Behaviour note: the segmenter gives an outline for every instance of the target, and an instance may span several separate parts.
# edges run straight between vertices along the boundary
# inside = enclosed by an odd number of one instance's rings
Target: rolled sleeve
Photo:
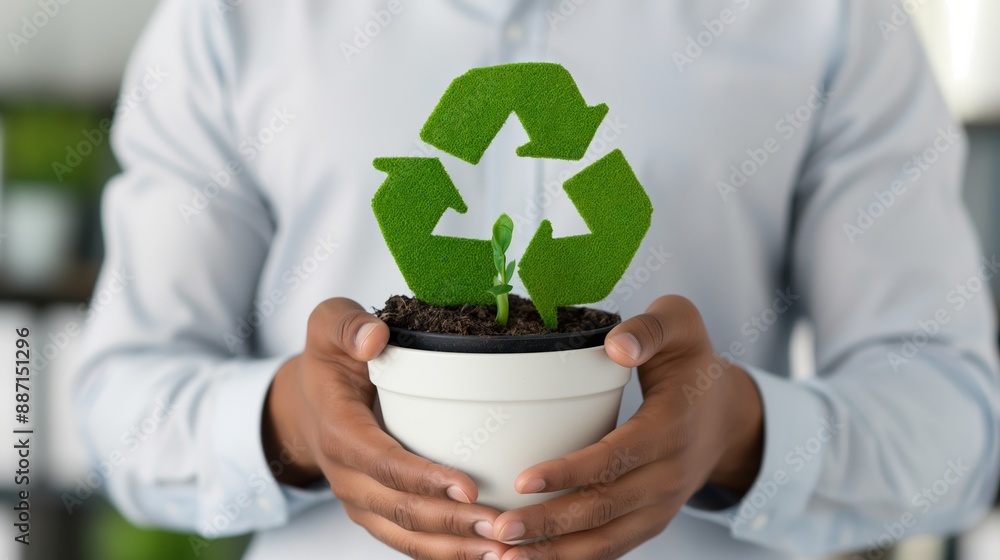
[[[786,533],[790,525],[802,514],[814,492],[822,471],[825,446],[837,433],[838,427],[829,417],[822,400],[806,384],[794,382],[750,366],[743,366],[755,382],[761,395],[764,411],[765,445],[762,464],[758,476],[750,490],[739,500],[718,488],[705,488],[686,505],[684,511],[692,516],[730,527],[733,536],[739,539],[766,545],[773,542]]]
[[[218,488],[215,499],[207,501],[203,506],[216,511],[235,511],[234,503],[240,512],[233,516],[227,532],[240,532],[281,526],[301,511],[332,497],[326,482],[305,490],[281,484],[275,479],[294,458],[286,453],[300,453],[305,451],[304,442],[286,442],[290,451],[269,461],[265,454],[261,437],[261,422],[267,394],[274,375],[288,357],[255,361],[250,364],[241,364],[224,373],[217,388],[217,397],[211,430],[213,443],[209,456],[218,469]],[[203,515],[203,519],[212,519],[213,515]]]

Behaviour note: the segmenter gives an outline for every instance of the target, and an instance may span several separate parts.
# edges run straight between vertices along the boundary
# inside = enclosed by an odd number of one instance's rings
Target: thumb
[[[380,320],[369,314],[369,320],[363,321],[354,334],[353,338],[354,344],[354,352],[351,356],[362,361],[370,361],[379,355],[387,344],[389,336],[389,330],[386,324]]]
[[[607,354],[617,363],[626,367],[637,367],[645,363],[656,354],[665,351],[683,351],[707,339],[703,323],[697,308],[690,300],[680,296],[661,296],[650,305],[646,312],[626,320],[612,330],[606,338],[605,347]]]
[[[386,346],[389,336],[389,329],[381,320],[366,311],[355,301],[344,298],[334,298],[325,301],[318,305],[309,318],[307,340],[307,345],[320,352],[327,354],[344,354],[358,361],[368,361],[376,357]]]

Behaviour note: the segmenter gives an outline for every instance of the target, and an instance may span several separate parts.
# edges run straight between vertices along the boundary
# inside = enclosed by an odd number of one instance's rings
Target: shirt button
[[[272,505],[271,501],[265,498],[261,498],[257,500],[257,504],[260,509],[264,511],[269,511],[272,509]]]
[[[751,530],[758,531],[762,529],[768,524],[769,520],[769,516],[766,514],[761,514],[753,519],[751,523]]]
[[[506,29],[506,36],[508,41],[515,43],[521,42],[524,35],[524,31],[522,26],[518,24],[509,24]]]

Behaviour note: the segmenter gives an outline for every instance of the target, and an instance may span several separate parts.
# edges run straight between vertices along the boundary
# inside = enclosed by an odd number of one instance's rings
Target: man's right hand
[[[267,459],[287,464],[275,477],[284,484],[306,486],[325,477],[352,520],[391,547],[411,557],[432,560],[498,560],[509,547],[493,540],[493,523],[499,512],[473,503],[479,493],[474,483],[466,474],[411,454],[381,428],[373,412],[377,392],[369,380],[367,362],[377,356],[387,344],[389,327],[351,300],[336,298],[320,303],[309,318],[305,350],[280,368],[269,391],[262,422],[262,435]]]

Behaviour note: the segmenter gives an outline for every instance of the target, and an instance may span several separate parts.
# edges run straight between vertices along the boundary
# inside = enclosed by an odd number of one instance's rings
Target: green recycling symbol
[[[555,63],[517,63],[472,69],[452,82],[419,133],[423,141],[468,163],[477,164],[512,112],[518,117],[530,140],[516,150],[521,157],[581,160],[609,109],[605,104],[588,107],[568,70]],[[531,299],[549,329],[556,329],[558,307],[598,302],[609,295],[630,264],[651,224],[652,203],[621,151],[615,149],[564,182],[563,188],[591,232],[584,235],[554,238],[551,222],[544,219],[520,259],[518,273]],[[373,210],[388,247],[413,294],[432,305],[489,304],[494,298],[487,293],[495,275],[491,241],[434,235],[434,229],[448,208],[464,214],[468,208],[438,157],[387,157],[374,159],[374,167],[388,175],[372,201]]]

